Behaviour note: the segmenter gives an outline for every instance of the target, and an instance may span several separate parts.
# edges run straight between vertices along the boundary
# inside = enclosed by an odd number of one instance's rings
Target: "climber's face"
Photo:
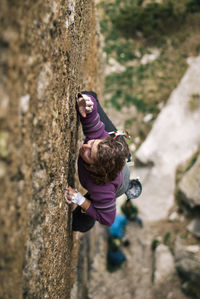
[[[82,159],[88,164],[93,164],[95,160],[98,148],[98,144],[103,140],[100,139],[92,139],[94,140],[89,140],[87,143],[82,145],[79,151],[79,153]]]

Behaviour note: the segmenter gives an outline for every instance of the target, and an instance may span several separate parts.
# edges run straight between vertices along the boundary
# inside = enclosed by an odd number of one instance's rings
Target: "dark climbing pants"
[[[73,231],[85,232],[89,230],[93,227],[95,223],[95,219],[83,212],[80,206],[79,206],[73,211],[73,215],[72,226]],[[90,198],[88,193],[84,195],[87,199],[91,199]]]

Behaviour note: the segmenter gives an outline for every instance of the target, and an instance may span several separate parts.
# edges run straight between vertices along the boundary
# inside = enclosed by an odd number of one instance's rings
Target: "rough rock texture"
[[[199,206],[200,208],[200,155],[199,155],[196,161],[192,166],[184,175],[179,184],[177,193],[177,197],[179,201],[183,201],[186,205],[192,208]]]
[[[198,245],[194,245],[186,246],[183,244],[183,240],[180,240],[179,237],[176,241],[174,255],[175,253],[175,264],[180,276],[182,279],[184,291],[189,294],[194,296],[194,298],[199,298],[200,290],[199,282],[200,280],[200,246]]]
[[[75,110],[75,93],[82,89],[93,89],[97,91],[101,99],[103,82],[100,78],[101,70],[100,51],[100,43],[93,0],[60,1],[56,0],[48,1],[20,1],[2,0],[0,4],[1,25],[0,40],[0,73],[1,77],[0,86],[0,192],[1,196],[0,209],[0,229],[1,233],[0,246],[0,277],[1,285],[0,298],[69,298],[74,271],[77,248],[73,245],[77,235],[71,232],[71,207],[66,206],[63,201],[63,192],[66,182],[73,186],[74,181],[78,134],[78,126]]]

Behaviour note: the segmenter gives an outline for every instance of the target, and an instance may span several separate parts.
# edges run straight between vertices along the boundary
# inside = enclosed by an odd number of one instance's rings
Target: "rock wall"
[[[79,245],[79,253],[76,274],[76,278],[71,294],[71,299],[76,299],[93,298],[93,294],[90,294],[91,284],[93,285],[98,280],[102,273],[104,273],[104,277],[107,277],[108,273],[106,270],[107,241],[108,234],[107,229],[103,226],[96,222],[94,228],[86,233],[82,234],[81,233]],[[102,284],[97,290],[102,290]]]
[[[0,52],[0,73],[1,77],[0,86],[0,187],[1,200],[0,205],[0,228],[1,232],[0,249],[0,298],[69,298],[72,285],[72,278],[76,264],[76,256],[75,239],[71,230],[71,208],[65,205],[63,198],[63,192],[66,182],[74,187],[75,175],[75,164],[79,132],[75,109],[75,95],[77,91],[84,89],[91,89],[96,90],[101,98],[103,89],[103,84],[100,37],[97,24],[94,4],[92,0],[54,1],[29,0],[23,1],[2,0],[0,4]]]

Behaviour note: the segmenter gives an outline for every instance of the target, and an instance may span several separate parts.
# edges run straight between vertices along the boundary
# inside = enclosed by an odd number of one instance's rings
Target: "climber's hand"
[[[92,101],[89,96],[88,96],[84,94],[78,93],[77,98],[77,102],[81,116],[85,118],[87,113],[91,113],[93,109],[93,105],[94,105]]]
[[[86,200],[84,196],[79,192],[76,190],[75,190],[69,186],[67,188],[66,186],[65,193],[65,197],[66,203],[70,204],[73,203],[80,205],[82,205],[85,200]]]
[[[65,191],[64,195],[66,202],[66,203],[71,204],[72,204],[72,198],[76,192],[77,191],[69,186],[65,188]]]

